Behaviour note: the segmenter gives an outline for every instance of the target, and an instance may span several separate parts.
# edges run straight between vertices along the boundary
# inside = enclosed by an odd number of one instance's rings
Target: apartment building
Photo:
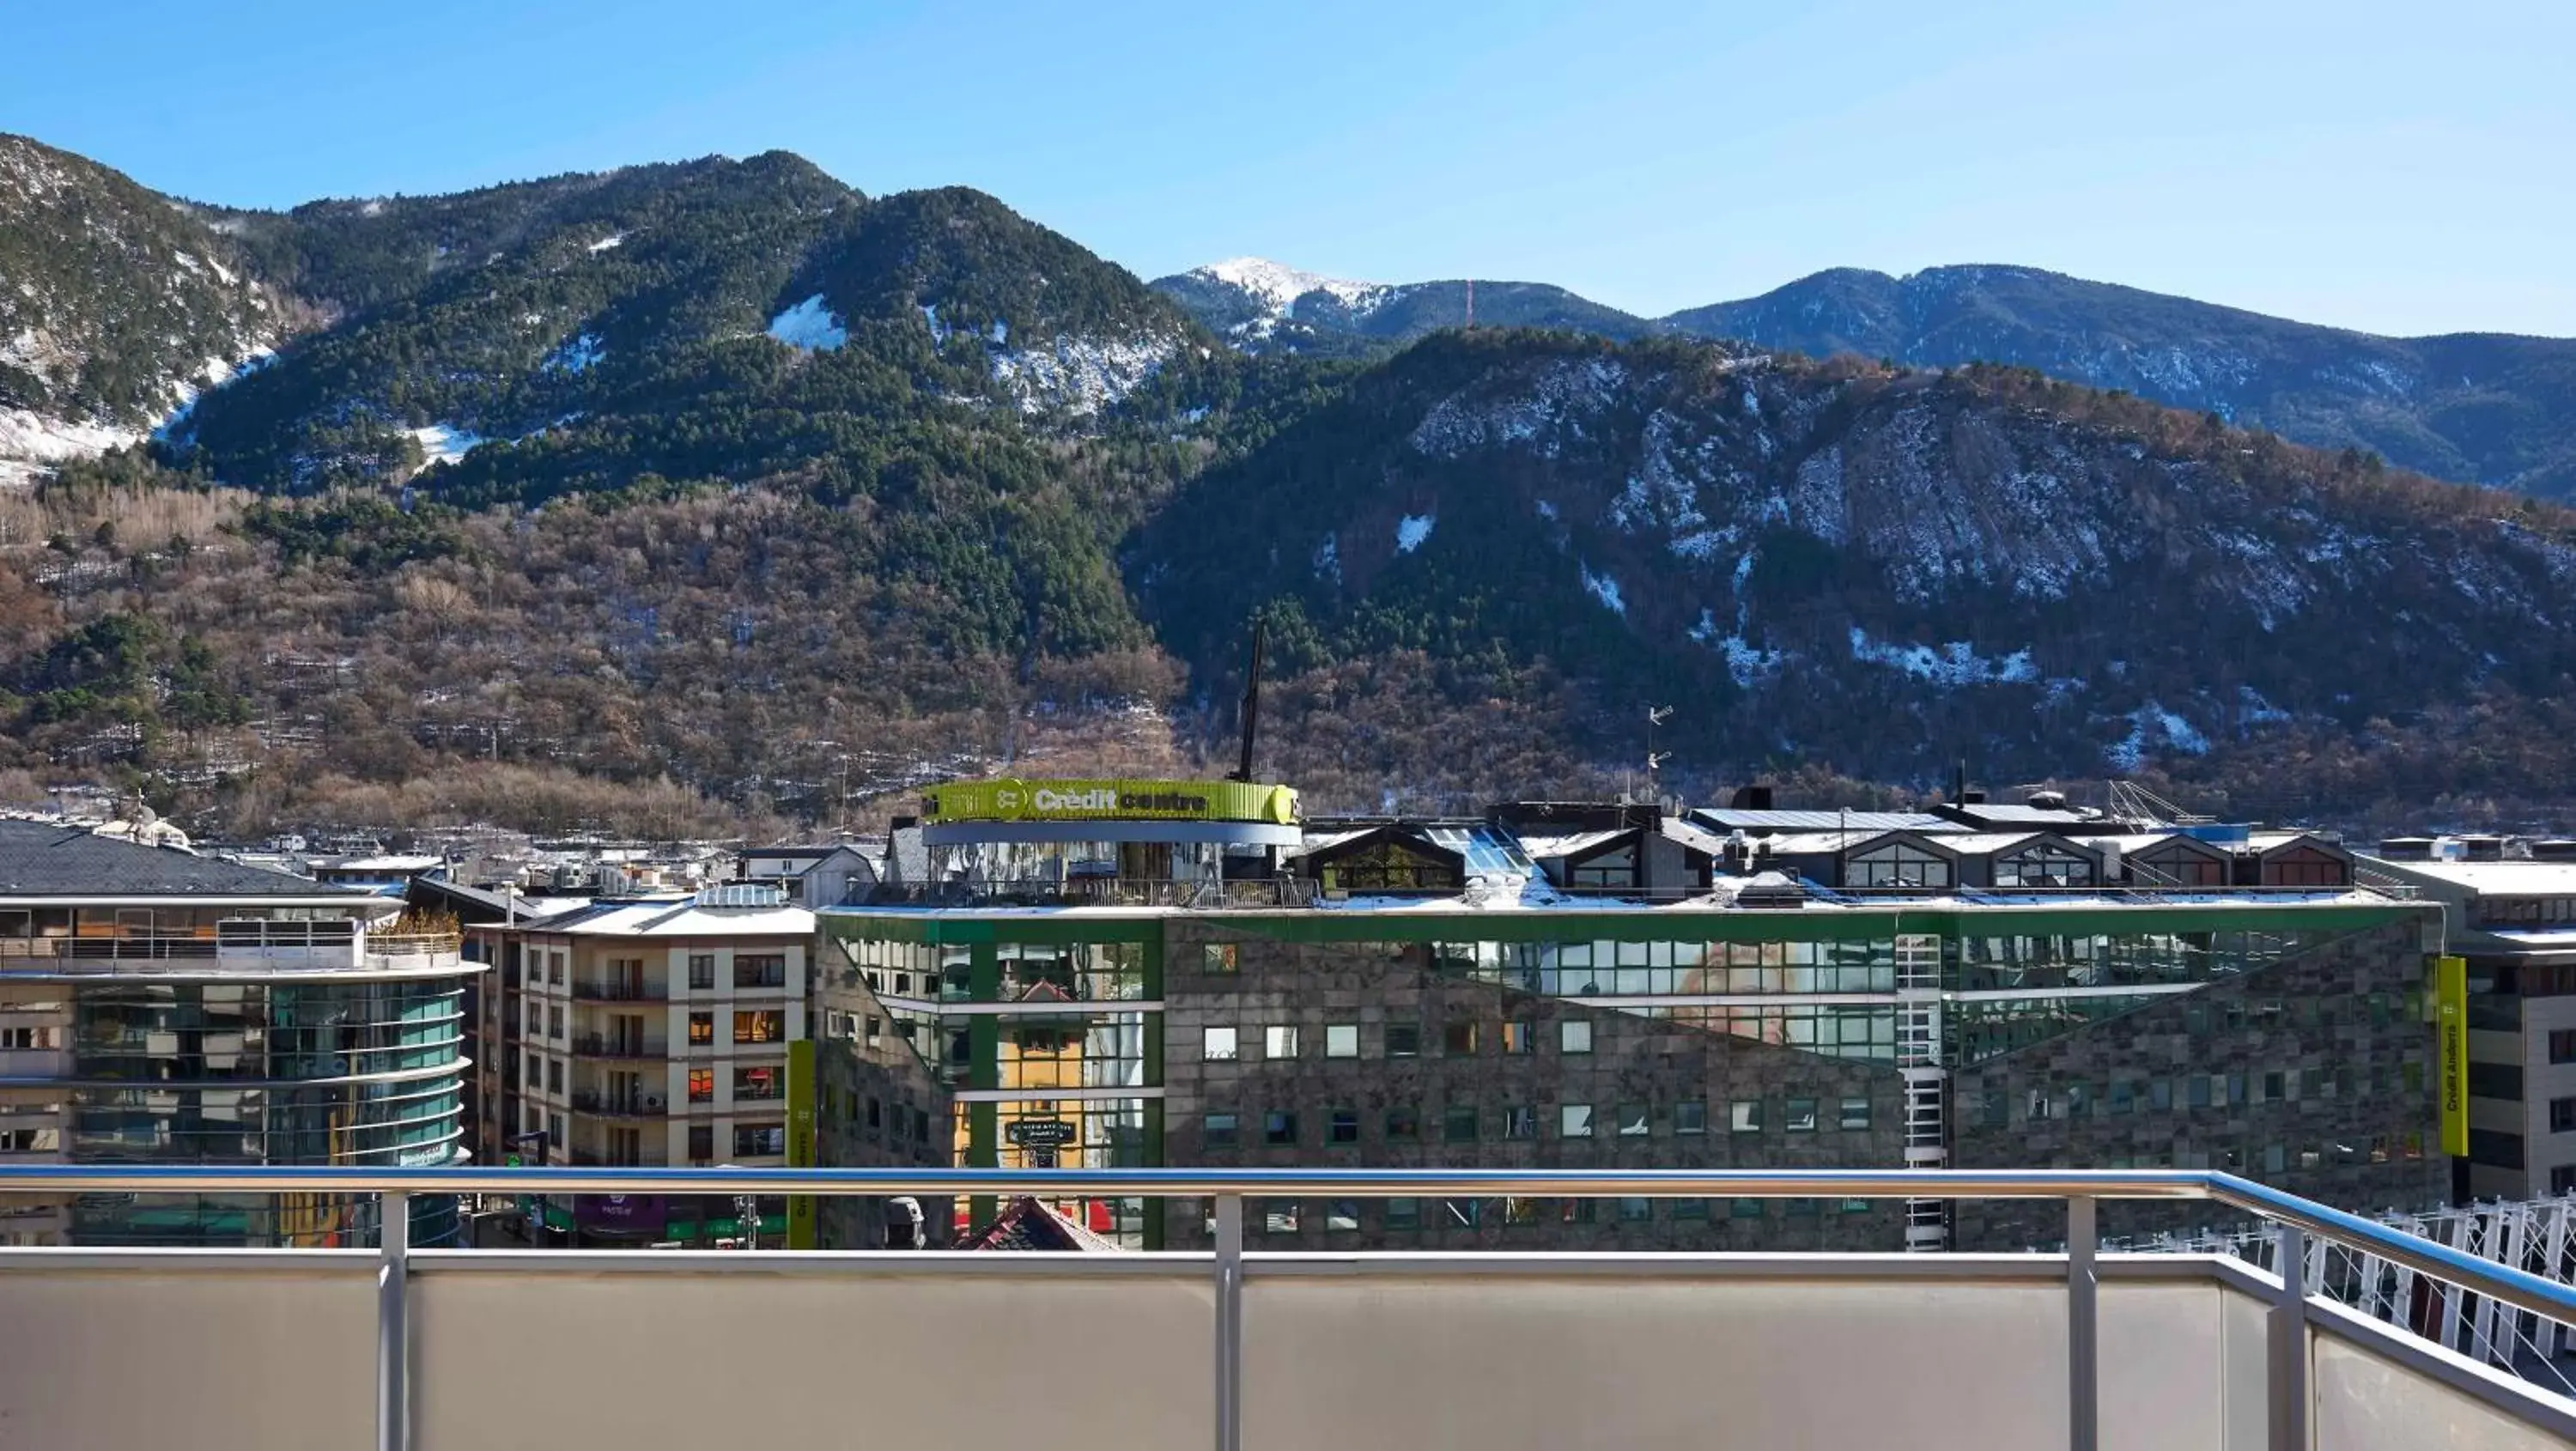
[[[423,1167],[463,1161],[464,989],[479,967],[461,957],[452,922],[405,915],[403,904],[373,894],[99,834],[87,826],[46,820],[0,819],[0,1162]],[[375,1239],[374,1199],[311,1195],[73,1195],[0,1203],[0,1243],[359,1246]],[[452,1198],[426,1195],[413,1199],[412,1238],[423,1245],[451,1242],[458,1223]]]
[[[498,1037],[480,1051],[500,1055],[502,1078],[489,1117],[499,1140],[483,1147],[495,1159],[562,1165],[783,1165],[789,1162],[790,1046],[808,1039],[808,987],[815,918],[772,886],[736,883],[682,895],[604,898],[533,921],[475,926],[477,953],[499,966]],[[543,1205],[545,1227],[588,1243],[699,1242],[748,1235],[755,1227],[738,1223],[733,1205],[600,1196]],[[774,1237],[784,1233],[784,1221],[756,1227]]]
[[[885,1011],[890,1040],[951,1091],[955,1161],[978,1166],[1984,1167],[2223,1168],[2356,1209],[2432,1206],[2446,1198],[2427,987],[2442,917],[2402,891],[2355,885],[2350,855],[2324,837],[2155,829],[2046,808],[2004,808],[2002,818],[1863,820],[1828,812],[1754,823],[1617,803],[1521,803],[1476,818],[1297,821],[1293,791],[1243,782],[1005,782],[939,787],[922,802],[929,878],[820,915],[822,932]],[[1261,1207],[1252,1231],[1274,1247],[2019,1248],[2063,1233],[2056,1205],[1638,1200],[1612,1204],[1499,1200],[1285,1203]],[[1204,1225],[1143,1204],[1056,1206],[1133,1246],[1204,1244]],[[2190,1228],[2169,1207],[2116,1204],[2104,1218],[2116,1234]]]

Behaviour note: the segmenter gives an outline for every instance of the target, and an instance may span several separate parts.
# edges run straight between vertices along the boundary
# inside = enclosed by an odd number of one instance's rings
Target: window
[[[2576,1063],[2576,1028],[2550,1030],[2547,1036],[2548,1061],[2555,1065]]]
[[[57,1030],[49,1026],[26,1026],[20,1027],[0,1028],[0,1049],[21,1050],[51,1050],[57,1045]]]
[[[1645,1136],[1651,1133],[1651,1110],[1649,1105],[1642,1103],[1623,1103],[1616,1107],[1616,1133],[1621,1136]]]
[[[734,1153],[739,1156],[750,1157],[780,1155],[785,1153],[785,1131],[783,1125],[741,1125],[734,1129]]]
[[[1230,1061],[1238,1058],[1238,1029],[1231,1027],[1208,1027],[1203,1030],[1203,1059],[1211,1061]]]
[[[1763,1219],[1768,1211],[1765,1199],[1751,1197],[1737,1197],[1730,1200],[1729,1217],[1733,1219]]]
[[[1203,1144],[1209,1148],[1233,1148],[1239,1144],[1239,1129],[1238,1116],[1233,1113],[1209,1113],[1203,1119]]]
[[[558,949],[549,954],[549,984],[555,986],[562,986],[566,978],[569,954],[567,950]]]
[[[1560,1222],[1569,1225],[1581,1224],[1588,1225],[1595,1222],[1597,1214],[1596,1201],[1589,1198],[1572,1198],[1560,1201]]]
[[[2150,1110],[2159,1112],[2170,1111],[2173,1106],[2173,1095],[2171,1081],[2164,1079],[2150,1080],[2148,1087],[2148,1106]]]
[[[548,1092],[560,1095],[564,1090],[564,1062],[559,1059],[549,1059],[548,1064]]]
[[[1298,1056],[1298,1029],[1292,1025],[1274,1025],[1266,1028],[1264,1036],[1264,1053],[1266,1058],[1273,1060],[1292,1060]]]
[[[736,1100],[769,1100],[783,1097],[784,1073],[782,1069],[773,1066],[737,1067],[733,1073],[733,1095]]]
[[[751,954],[737,953],[734,958],[733,979],[734,987],[783,987],[786,981],[784,955],[779,953]]]
[[[1760,1133],[1763,1129],[1763,1106],[1761,1100],[1735,1100],[1730,1103],[1730,1121],[1731,1131],[1737,1133]]]
[[[1587,1054],[1592,1051],[1593,1037],[1593,1024],[1587,1020],[1568,1019],[1560,1022],[1560,1052],[1567,1054]]]
[[[694,1124],[689,1126],[687,1140],[687,1156],[693,1163],[703,1165],[711,1163],[715,1156],[714,1143],[714,1129],[712,1124]]]
[[[692,1045],[702,1046],[712,1044],[714,1040],[714,1014],[707,1012],[691,1012],[688,1017],[688,1042]]]
[[[867,1046],[874,1047],[880,1043],[882,1032],[882,1020],[871,1013],[864,1018],[864,1041]]]
[[[2554,1196],[2576,1193],[2576,1165],[2561,1165],[2550,1168],[2549,1193]]]
[[[2550,1129],[2551,1133],[2563,1133],[2576,1131],[2576,1097],[2553,1098],[2549,1103]]]
[[[1949,858],[1904,842],[1894,842],[1847,858],[1844,885],[1862,888],[1906,888],[1949,887],[1953,879]]]
[[[1270,1111],[1264,1115],[1265,1143],[1272,1146],[1294,1146],[1298,1141],[1298,1126],[1296,1113],[1289,1111]]]
[[[1591,1137],[1593,1133],[1593,1109],[1591,1105],[1568,1104],[1560,1106],[1560,1133],[1562,1137],[1573,1138]]]
[[[561,1041],[565,1035],[565,1018],[564,1009],[559,1006],[549,1006],[547,1013],[548,1028],[547,1035],[550,1039]]]
[[[1537,1138],[1536,1109],[1528,1106],[1508,1106],[1503,1110],[1504,1122],[1503,1137],[1507,1140]]]
[[[559,1148],[569,1153],[569,1142],[563,1114],[550,1112],[546,1116],[547,1133],[546,1150],[550,1162],[552,1152]]]
[[[530,1090],[542,1091],[544,1058],[532,1050],[527,1054],[525,1081]]]
[[[715,984],[715,959],[713,954],[690,954],[688,961],[688,985],[693,990],[711,990]]]
[[[1330,1112],[1328,1123],[1328,1143],[1338,1145],[1352,1145],[1360,1142],[1359,1115],[1357,1109],[1335,1109]]]
[[[1786,1132],[1795,1133],[1816,1132],[1818,1125],[1818,1101],[1811,1098],[1789,1098],[1784,1104],[1784,1128]]]
[[[1388,1109],[1385,1116],[1385,1137],[1391,1142],[1411,1142],[1419,1137],[1419,1115],[1415,1108],[1408,1106],[1395,1106]]]
[[[1641,1223],[1652,1219],[1652,1201],[1647,1197],[1619,1197],[1616,1201],[1616,1219],[1623,1223]]]
[[[59,1147],[59,1130],[52,1128],[30,1128],[13,1130],[0,1130],[0,1152],[21,1153],[55,1153]]]
[[[1709,1200],[1699,1197],[1686,1197],[1673,1200],[1670,1209],[1671,1217],[1676,1220],[1703,1221],[1709,1218]]]
[[[1239,969],[1236,943],[1209,943],[1202,946],[1202,970],[1211,974],[1235,974]]]
[[[1506,1055],[1521,1055],[1535,1053],[1538,1025],[1532,1020],[1515,1020],[1502,1023],[1500,1051]]]
[[[1707,1106],[1705,1102],[1693,1100],[1676,1103],[1674,1107],[1674,1132],[1678,1135],[1697,1135],[1706,1133],[1707,1121]]]
[[[2092,859],[2069,849],[2044,842],[1996,859],[1994,866],[1995,887],[2055,888],[2092,886],[2095,870]]]
[[[1442,1202],[1442,1224],[1449,1228],[1474,1228],[1481,1222],[1483,1201],[1476,1199],[1446,1199]]]
[[[1446,1143],[1472,1143],[1478,1138],[1479,1116],[1477,1108],[1472,1105],[1449,1105],[1443,1111],[1443,1138]]]
[[[1421,1030],[1418,1024],[1389,1023],[1384,1030],[1385,1056],[1389,1058],[1407,1058],[1419,1056],[1421,1047]]]
[[[1871,1124],[1871,1103],[1865,1098],[1843,1098],[1839,1103],[1838,1127],[1844,1130],[1867,1130]]]
[[[1478,1050],[1478,1024],[1472,1020],[1451,1021],[1443,1027],[1443,1052],[1451,1056],[1473,1056]]]
[[[1359,1053],[1359,1027],[1355,1024],[1327,1025],[1325,1032],[1325,1057],[1330,1058],[1356,1058]]]
[[[1327,1233],[1356,1232],[1360,1226],[1360,1208],[1357,1200],[1333,1200],[1328,1205],[1325,1226]]]
[[[2212,1107],[2211,1075],[2194,1075],[2186,1080],[2186,1103],[2189,1108],[2202,1109]]]
[[[1385,1227],[1391,1231],[1413,1231],[1420,1229],[1420,1200],[1412,1198],[1389,1198],[1384,1204]]]
[[[786,1036],[784,1011],[775,1009],[736,1011],[733,1015],[733,1041],[738,1044],[783,1042]]]

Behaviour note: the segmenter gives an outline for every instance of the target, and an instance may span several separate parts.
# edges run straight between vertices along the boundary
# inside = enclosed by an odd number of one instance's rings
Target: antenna
[[[1659,803],[1662,799],[1658,786],[1658,774],[1661,764],[1670,757],[1671,751],[1657,753],[1653,748],[1655,728],[1669,720],[1674,715],[1674,706],[1651,706],[1646,713],[1646,768],[1649,798]]]
[[[1241,737],[1238,769],[1227,779],[1247,783],[1253,782],[1254,753],[1259,720],[1260,690],[1266,643],[1266,619],[1257,619],[1254,625],[1246,683],[1241,703]]]

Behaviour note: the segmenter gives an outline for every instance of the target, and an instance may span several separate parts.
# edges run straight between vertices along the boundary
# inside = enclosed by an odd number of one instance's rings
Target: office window
[[[691,1012],[688,1017],[688,1042],[692,1045],[701,1046],[714,1043],[714,1015],[709,1012]]]
[[[1472,1020],[1451,1021],[1443,1027],[1443,1052],[1451,1056],[1473,1056],[1478,1050],[1478,1024]]]
[[[1812,1098],[1790,1098],[1784,1102],[1784,1130],[1790,1133],[1815,1132],[1818,1126],[1818,1101]]]
[[[1288,1060],[1298,1057],[1298,1029],[1292,1025],[1273,1025],[1265,1028],[1264,1047],[1265,1057],[1272,1060]]]
[[[1392,1142],[1411,1142],[1419,1137],[1419,1115],[1415,1108],[1408,1106],[1395,1106],[1388,1109],[1385,1116],[1385,1137]]]
[[[1208,1027],[1203,1030],[1203,1058],[1212,1061],[1231,1061],[1238,1057],[1238,1029],[1231,1027]]]
[[[1203,1144],[1209,1148],[1233,1148],[1239,1144],[1239,1117],[1233,1113],[1208,1113],[1203,1119]]]
[[[687,1137],[687,1155],[693,1164],[705,1165],[711,1163],[715,1156],[713,1124],[694,1124],[689,1126]]]
[[[1358,1110],[1354,1109],[1335,1109],[1330,1112],[1328,1123],[1328,1143],[1338,1145],[1356,1145],[1360,1139]]]
[[[1501,1052],[1506,1055],[1520,1055],[1534,1053],[1536,1049],[1538,1026],[1533,1020],[1512,1020],[1501,1025]]]
[[[1237,945],[1229,943],[1212,943],[1202,945],[1202,970],[1211,974],[1233,974],[1239,970]]]
[[[1593,1034],[1593,1024],[1587,1020],[1568,1019],[1559,1022],[1560,1052],[1568,1054],[1585,1054],[1592,1052]]]
[[[784,1069],[775,1066],[737,1067],[733,1073],[733,1094],[736,1101],[777,1099],[783,1097],[784,1083]]]
[[[1760,1133],[1763,1129],[1763,1104],[1758,1100],[1735,1100],[1730,1103],[1730,1126],[1733,1133]]]
[[[1357,1200],[1335,1200],[1328,1203],[1325,1225],[1327,1233],[1356,1232],[1360,1226],[1360,1208]]]
[[[711,990],[715,984],[715,958],[713,954],[690,954],[688,961],[688,985],[693,990]]]
[[[2551,1133],[2563,1133],[2576,1131],[2576,1097],[2553,1098],[2549,1103],[2550,1129]]]
[[[1419,1056],[1421,1047],[1421,1030],[1419,1024],[1399,1023],[1388,1023],[1384,1031],[1385,1056],[1389,1058],[1407,1058]]]
[[[714,1071],[711,1067],[689,1068],[687,1076],[687,1089],[688,1101],[692,1103],[709,1103],[713,1101],[714,1087]]]
[[[1296,1113],[1288,1111],[1270,1111],[1264,1115],[1265,1144],[1276,1146],[1294,1146],[1298,1141],[1298,1126]]]
[[[1623,1103],[1616,1107],[1616,1133],[1621,1136],[1645,1136],[1651,1133],[1651,1110],[1649,1105],[1642,1103]]]
[[[1871,1103],[1865,1098],[1843,1098],[1839,1103],[1838,1126],[1845,1130],[1867,1130],[1871,1125]]]
[[[1449,1105],[1443,1111],[1443,1137],[1445,1142],[1456,1143],[1474,1142],[1478,1136],[1479,1117],[1477,1108],[1472,1105]]]
[[[784,953],[749,954],[737,953],[734,958],[733,979],[735,987],[782,987],[786,981]]]
[[[1412,1198],[1390,1198],[1384,1202],[1383,1212],[1386,1228],[1390,1231],[1412,1231],[1420,1229],[1420,1200]]]
[[[1330,1058],[1356,1058],[1359,1053],[1359,1027],[1355,1024],[1327,1025],[1325,1032],[1325,1057]]]
[[[733,1041],[738,1044],[783,1042],[785,1038],[785,1016],[784,1011],[773,1009],[735,1011],[733,1015]]]
[[[780,1155],[785,1153],[785,1131],[783,1125],[740,1125],[734,1129],[734,1153],[746,1157]]]
[[[1537,1137],[1535,1108],[1527,1106],[1508,1106],[1503,1110],[1504,1118],[1503,1138],[1508,1139],[1533,1139]]]
[[[1678,1135],[1698,1135],[1707,1132],[1707,1104],[1703,1101],[1694,1100],[1677,1103],[1674,1107],[1674,1132]]]
[[[1560,1107],[1560,1135],[1567,1138],[1590,1137],[1593,1133],[1593,1109],[1591,1105],[1567,1104]]]

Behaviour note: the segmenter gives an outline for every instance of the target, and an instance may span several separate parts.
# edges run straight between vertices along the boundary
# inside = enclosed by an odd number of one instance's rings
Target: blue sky
[[[2021,3],[1521,3],[1087,4],[799,4],[760,0],[408,4],[0,0],[8,52],[0,125],[103,160],[162,190],[240,205],[284,205],[318,196],[424,192],[649,160],[789,148],[869,193],[953,182],[977,186],[1147,277],[1246,252],[1371,281],[1468,276],[1546,280],[1646,314],[1751,294],[1832,264],[1901,272],[1952,261],[2015,262],[2379,332],[2493,329],[2576,336],[2576,3],[2059,0]]]

